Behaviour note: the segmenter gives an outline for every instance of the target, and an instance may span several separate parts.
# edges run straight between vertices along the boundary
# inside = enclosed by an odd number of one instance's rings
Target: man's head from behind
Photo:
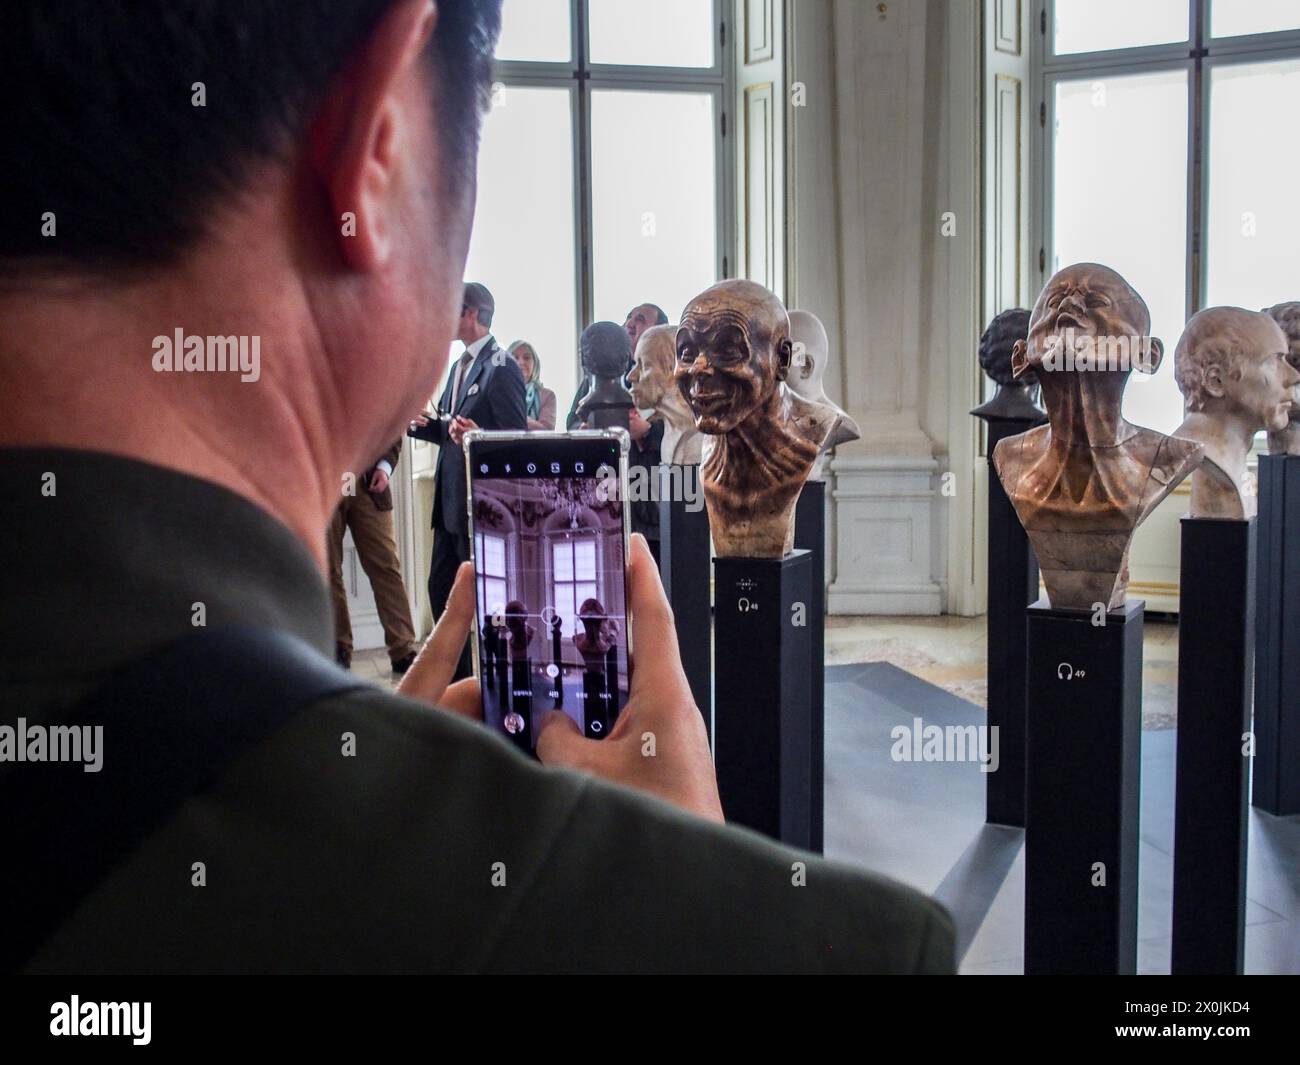
[[[1260,428],[1278,431],[1287,427],[1292,405],[1292,390],[1300,376],[1287,360],[1288,340],[1272,316],[1235,307],[1212,307],[1198,312],[1188,321],[1175,350],[1175,376],[1189,412],[1202,412],[1214,416],[1238,420],[1252,432]]]
[[[139,397],[142,437],[158,418],[220,430],[229,449],[268,445],[273,423],[316,447],[323,480],[373,458],[436,387],[455,325],[474,197],[473,167],[498,18],[496,0],[185,0],[72,0],[59,4],[11,0],[0,40],[0,123],[16,165],[0,170],[0,197],[12,222],[0,234],[0,301],[19,312],[4,341],[4,360],[17,378],[43,373],[41,344],[49,342],[83,385],[112,384],[106,398]],[[205,374],[162,375],[150,367],[149,339],[173,332],[260,336],[262,376],[254,385]],[[69,409],[70,391],[55,385],[48,427],[31,419],[17,432],[37,443],[64,442],[53,422]],[[147,453],[147,444],[110,441],[107,449]],[[62,298],[65,314],[47,313]]]
[[[489,333],[495,311],[495,303],[492,294],[482,283],[470,282],[465,285],[460,315],[457,327],[457,338],[467,345],[473,343]]]

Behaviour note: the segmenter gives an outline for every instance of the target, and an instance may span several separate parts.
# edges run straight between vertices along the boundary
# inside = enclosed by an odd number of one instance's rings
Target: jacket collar
[[[0,600],[0,676],[24,678],[94,676],[190,633],[197,624],[243,623],[276,627],[295,634],[324,653],[333,653],[332,623],[326,586],[312,556],[294,533],[252,502],[215,484],[165,468],[95,451],[46,448],[0,449],[0,491],[5,499],[26,501],[8,509],[0,545],[0,572],[6,574]],[[53,474],[53,495],[41,493]]]

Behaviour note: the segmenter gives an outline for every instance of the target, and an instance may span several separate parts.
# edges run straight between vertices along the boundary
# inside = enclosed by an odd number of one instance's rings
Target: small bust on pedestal
[[[511,661],[521,661],[526,659],[530,642],[535,632],[534,626],[527,619],[527,611],[523,603],[517,600],[512,600],[506,605],[503,618]]]
[[[629,429],[629,411],[635,406],[633,399],[622,380],[629,367],[631,356],[630,340],[624,328],[613,322],[604,321],[591,324],[583,332],[580,339],[581,362],[584,372],[591,375],[594,384],[577,409],[578,417],[590,427],[599,429],[616,428]]]
[[[644,330],[636,346],[633,368],[627,379],[636,407],[653,411],[652,420],[662,420],[666,426],[660,452],[664,463],[677,465],[697,465],[701,460],[704,435],[698,431],[689,406],[678,389],[673,376],[676,362],[675,341],[677,327],[672,325],[655,325]]]
[[[994,467],[1037,556],[1051,607],[1087,610],[1116,609],[1126,602],[1129,548],[1134,531],[1203,457],[1201,444],[1131,424],[1121,414],[1123,394],[1131,369],[1154,374],[1163,356],[1163,344],[1150,335],[1150,314],[1144,301],[1117,272],[1099,264],[1081,263],[1064,268],[1051,278],[1034,304],[1027,340],[1015,342],[1012,366],[1017,380],[1036,370],[1049,423],[999,442],[993,453]]]
[[[584,631],[573,636],[573,642],[583,659],[585,668],[589,672],[602,673],[606,666],[606,657],[611,648],[616,646],[620,630],[619,621],[605,617],[605,608],[598,599],[588,598],[579,606],[578,617]]]
[[[1030,368],[1018,379],[1011,364],[1014,344],[1026,342],[1031,312],[1018,307],[1001,312],[989,324],[980,338],[978,357],[981,368],[997,386],[995,394],[991,399],[971,410],[971,414],[986,421],[998,420],[1024,422],[1030,425],[1039,425],[1047,420],[1047,414],[1038,405],[1039,389],[1035,372]]]
[[[1289,430],[1294,388],[1300,384],[1300,375],[1288,361],[1288,340],[1270,314],[1233,307],[1214,307],[1197,312],[1187,323],[1175,351],[1175,376],[1185,401],[1186,417],[1174,435],[1202,444],[1205,458],[1192,477],[1191,517],[1246,519],[1256,514],[1256,493],[1246,465],[1255,434],[1265,428],[1275,433]]]
[[[718,556],[781,559],[793,549],[795,504],[821,450],[840,417],[835,409],[803,399],[784,385],[793,362],[790,324],[785,308],[774,294],[752,281],[734,279],[718,283],[689,301],[676,336],[676,383],[692,411],[697,429],[710,436],[704,447],[701,474],[713,540]]]
[[[796,309],[789,311],[792,346],[792,365],[786,384],[798,397],[834,412],[835,420],[822,446],[822,451],[810,479],[823,480],[823,467],[827,456],[837,445],[860,439],[861,432],[857,422],[830,399],[824,390],[824,376],[829,362],[829,341],[824,325],[818,317],[810,312]]]
[[[1287,338],[1289,350],[1288,361],[1293,368],[1300,370],[1300,302],[1290,301],[1277,304],[1264,310],[1278,324]],[[1270,455],[1300,455],[1300,385],[1293,389],[1293,403],[1287,428],[1275,431],[1270,430],[1268,436]]]

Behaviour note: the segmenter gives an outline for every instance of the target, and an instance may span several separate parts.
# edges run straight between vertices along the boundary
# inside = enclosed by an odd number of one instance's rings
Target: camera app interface
[[[629,688],[624,562],[624,504],[618,496],[618,444],[602,441],[560,442],[538,445],[477,443],[472,451],[474,552],[477,592],[477,638],[485,721],[531,753],[544,716],[552,709],[567,713],[586,737],[600,739],[609,733],[626,701]]]

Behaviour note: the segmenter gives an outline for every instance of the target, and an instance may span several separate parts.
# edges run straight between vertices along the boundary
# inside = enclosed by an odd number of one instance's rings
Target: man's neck
[[[53,447],[91,450],[125,456],[214,482],[258,504],[294,532],[325,571],[324,530],[340,495],[342,482],[326,471],[354,469],[358,456],[346,454],[326,426],[346,424],[342,389],[334,386],[313,329],[304,294],[272,304],[256,299],[255,287],[235,271],[209,264],[176,271],[208,277],[205,286],[190,286],[185,279],[110,291],[49,285],[0,296],[0,316],[7,324],[0,342],[0,389],[6,411],[0,421],[0,446]],[[259,336],[262,372],[256,382],[241,382],[238,371],[154,371],[154,337],[172,336],[179,327],[187,337]],[[221,293],[221,303],[211,306],[201,297],[204,291]]]

